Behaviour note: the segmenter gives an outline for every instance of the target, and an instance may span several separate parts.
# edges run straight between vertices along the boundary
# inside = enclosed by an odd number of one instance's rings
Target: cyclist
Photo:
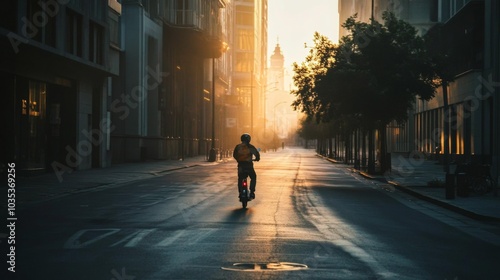
[[[253,162],[252,157],[255,156],[255,161],[260,161],[260,153],[254,146],[250,144],[251,136],[247,133],[241,134],[241,143],[236,146],[233,152],[233,156],[238,163],[238,190],[240,195],[242,191],[241,181],[248,175],[251,179],[250,188],[250,196],[253,200],[255,197],[256,177],[257,179],[256,173],[253,167]]]

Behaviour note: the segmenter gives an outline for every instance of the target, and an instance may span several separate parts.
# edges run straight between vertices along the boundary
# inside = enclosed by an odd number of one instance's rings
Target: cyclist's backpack
[[[247,161],[251,161],[252,155],[248,146],[248,145],[247,145],[243,143],[239,144],[237,148],[236,159],[239,162]]]

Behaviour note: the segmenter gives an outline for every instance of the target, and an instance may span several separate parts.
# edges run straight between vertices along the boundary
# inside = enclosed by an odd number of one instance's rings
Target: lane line
[[[186,233],[186,230],[179,230],[174,236],[170,236],[166,238],[157,244],[156,246],[168,246],[170,245]]]

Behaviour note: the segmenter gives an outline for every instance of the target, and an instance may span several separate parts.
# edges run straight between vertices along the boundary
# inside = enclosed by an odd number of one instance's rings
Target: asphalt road
[[[260,162],[254,163],[258,178],[256,200],[249,202],[248,209],[243,209],[237,198],[235,161],[207,166],[200,166],[174,171],[155,178],[69,196],[25,209],[19,215],[17,232],[16,275],[18,279],[306,279],[500,279],[500,225],[476,222],[410,197],[381,184],[362,178],[340,165],[336,165],[315,156],[312,150],[286,149],[275,153],[264,153]]]

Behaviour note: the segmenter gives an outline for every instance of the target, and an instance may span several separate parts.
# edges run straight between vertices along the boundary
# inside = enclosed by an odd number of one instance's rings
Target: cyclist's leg
[[[242,184],[242,180],[245,178],[244,173],[244,171],[242,167],[240,166],[238,166],[238,180],[237,184],[238,188],[238,193],[241,194],[243,188]]]
[[[249,169],[249,173],[248,174],[251,180],[250,186],[250,190],[253,194],[255,192],[257,176],[255,171],[252,166],[252,168]]]

